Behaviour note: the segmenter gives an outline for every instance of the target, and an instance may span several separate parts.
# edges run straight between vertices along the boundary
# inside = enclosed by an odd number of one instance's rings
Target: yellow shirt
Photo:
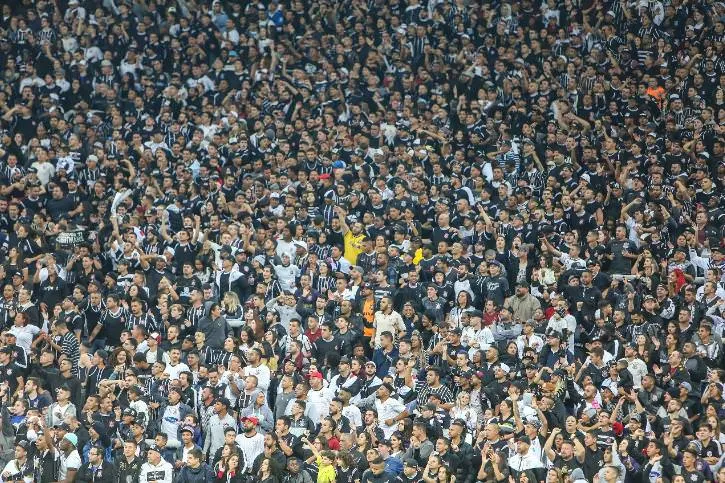
[[[328,464],[324,466],[321,460],[321,456],[317,458],[318,470],[317,483],[336,483],[336,474],[334,466]]]
[[[352,265],[356,265],[357,260],[358,256],[363,250],[362,246],[362,242],[365,237],[365,234],[353,235],[352,231],[348,230],[344,236],[344,258],[349,261]]]

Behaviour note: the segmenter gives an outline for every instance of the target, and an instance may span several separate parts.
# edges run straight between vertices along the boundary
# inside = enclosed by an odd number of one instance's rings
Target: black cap
[[[418,461],[413,458],[405,458],[403,462],[404,466],[407,466],[413,468],[418,468],[419,466]]]
[[[531,443],[531,441],[529,437],[525,435],[524,435],[517,438],[516,439],[517,442],[520,442],[525,443],[530,445]]]
[[[124,409],[122,415],[125,416],[132,416],[135,418],[137,415],[137,413],[135,409],[129,407]]]
[[[135,424],[141,426],[145,428],[147,426],[145,417],[144,417],[143,413],[139,413],[136,417],[132,422],[131,425]]]

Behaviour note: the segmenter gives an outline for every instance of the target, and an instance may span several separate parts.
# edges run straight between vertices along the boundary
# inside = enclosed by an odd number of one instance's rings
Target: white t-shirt
[[[334,395],[330,389],[324,387],[319,390],[310,390],[308,393],[307,408],[306,415],[311,419],[314,424],[319,424],[321,420],[329,415],[329,405],[334,397]]]
[[[252,437],[248,437],[243,433],[236,436],[235,440],[240,449],[241,449],[244,456],[244,462],[245,470],[250,469],[257,456],[264,452],[264,436],[258,432]]]
[[[80,457],[78,451],[74,449],[73,451],[66,456],[65,453],[61,452],[60,457],[59,482],[66,479],[68,470],[78,470],[82,466],[82,462]]]
[[[22,470],[17,460],[13,459],[6,464],[2,472],[3,475],[7,474],[9,478],[13,478],[22,473],[24,473],[24,469],[30,467],[28,462],[24,465]],[[4,476],[0,476],[0,481],[5,481]],[[32,465],[32,463],[29,464]]]
[[[183,363],[179,363],[175,366],[173,366],[168,362],[164,371],[164,372],[169,375],[169,380],[178,379],[181,372],[190,371],[187,365]]]
[[[359,408],[353,405],[349,405],[342,408],[342,413],[343,415],[348,418],[348,419],[354,427],[361,427],[363,422],[361,412]]]
[[[30,324],[23,327],[15,326],[15,325],[8,331],[16,336],[18,346],[23,348],[27,354],[30,352],[31,346],[34,336],[40,332],[40,329],[34,325]]]
[[[149,417],[149,408],[147,404],[143,400],[139,399],[129,403],[129,406],[135,410],[139,414],[143,414],[147,425],[150,420]]]
[[[269,387],[271,379],[271,373],[269,367],[264,364],[261,364],[257,367],[247,366],[243,369],[243,373],[245,377],[252,375],[257,378],[257,387],[261,390],[266,392]]]
[[[158,465],[153,465],[149,462],[144,463],[141,467],[141,471],[138,482],[145,483],[152,481],[159,483],[171,483],[173,479],[173,466],[162,458]]]
[[[167,434],[172,439],[176,440],[177,431],[178,427],[181,422],[180,406],[178,404],[174,406],[170,405],[166,407],[162,417],[161,430]]]
[[[400,415],[405,409],[405,405],[401,402],[391,397],[389,397],[384,403],[379,398],[375,400],[375,407],[378,413],[379,426],[383,431],[387,440],[397,429],[397,422],[393,420],[393,424],[388,426],[385,422],[388,419],[393,419]]]
[[[157,347],[156,351],[152,352],[148,349],[145,353],[145,357],[148,364],[153,364],[157,362],[161,359],[160,355],[163,353]]]

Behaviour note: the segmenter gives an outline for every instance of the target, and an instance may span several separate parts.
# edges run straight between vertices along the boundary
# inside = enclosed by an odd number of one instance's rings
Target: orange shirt
[[[375,299],[371,297],[364,300],[362,308],[362,316],[364,323],[364,328],[363,337],[372,337],[374,329],[375,303]]]

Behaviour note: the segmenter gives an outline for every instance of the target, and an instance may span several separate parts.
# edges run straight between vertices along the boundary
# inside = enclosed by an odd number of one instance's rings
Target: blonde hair
[[[224,294],[222,304],[227,312],[235,312],[241,305],[238,295],[234,291],[229,291]]]

